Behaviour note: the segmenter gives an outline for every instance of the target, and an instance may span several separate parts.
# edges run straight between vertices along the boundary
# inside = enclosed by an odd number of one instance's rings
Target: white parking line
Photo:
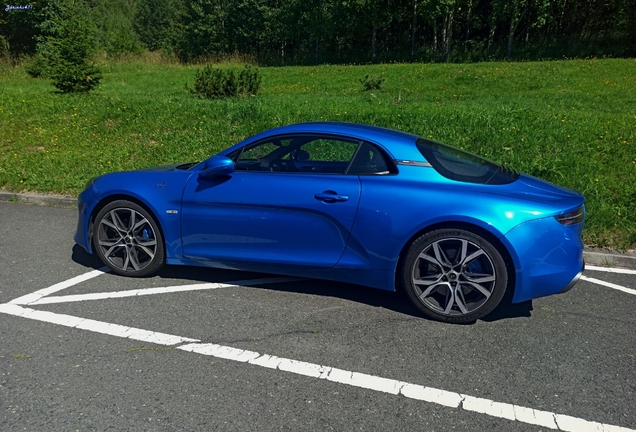
[[[26,304],[45,304],[43,297],[104,273],[101,269],[86,274],[18,298],[6,304],[0,304],[0,312],[12,315],[89,331],[162,345],[173,346],[189,342],[188,344],[174,347],[180,350],[249,364],[329,381],[337,383],[405,397],[454,408],[466,410],[506,419],[568,432],[636,432],[632,429],[590,421],[575,417],[495,401],[372,375],[249,351],[232,347],[199,342],[199,340],[77,317],[32,309],[20,306]],[[196,289],[212,289],[237,285],[223,284],[198,284],[172,288],[188,288],[180,291]],[[136,293],[131,295],[157,294],[164,292],[159,288],[143,290],[120,291],[119,297],[126,297],[122,293]],[[79,297],[79,301],[92,299],[81,296],[59,296],[56,303]],[[281,280],[280,278],[257,280],[258,285]],[[244,282],[255,284],[253,280]],[[102,295],[117,293],[98,293]]]
[[[206,290],[244,286],[295,281],[300,279],[281,277],[279,278],[256,279],[226,283],[211,283],[174,286],[120,291],[95,293],[61,296],[44,297],[28,303],[21,303],[27,305],[36,305],[75,302],[91,300],[110,299],[149,295],[202,290]]]
[[[586,265],[585,270],[599,271],[606,272],[615,273],[636,275],[636,270],[624,269],[620,268],[604,267],[600,267],[596,266]]]
[[[405,397],[454,408],[458,408],[487,415],[568,432],[635,432],[632,429],[590,421],[575,417],[495,401],[391,379],[304,362],[221,345],[201,343],[194,343],[177,347],[177,349],[234,361],[241,362],[342,384]]]
[[[624,287],[616,284],[611,283],[601,280],[585,276],[581,276],[581,278],[579,279],[589,282],[608,287],[617,290],[628,293],[629,294],[636,295],[636,290],[629,288]]]
[[[92,331],[98,333],[125,338],[164,345],[174,345],[186,342],[196,342],[198,339],[187,338],[163,333],[149,331],[141,329],[87,319],[68,315],[36,310],[9,303],[10,304],[0,304],[0,312],[12,315],[65,326],[79,329]]]
[[[24,304],[29,304],[39,300],[43,297],[70,287],[79,283],[101,275],[109,271],[108,267],[103,267],[103,268],[89,272],[59,283],[47,288],[45,288],[10,301],[9,304],[15,304],[19,305]]]

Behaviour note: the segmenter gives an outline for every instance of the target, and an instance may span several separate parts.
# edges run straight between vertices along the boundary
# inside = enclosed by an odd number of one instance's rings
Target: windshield
[[[472,183],[502,185],[514,182],[520,176],[514,170],[481,157],[435,141],[419,138],[417,141],[417,146],[420,152],[438,173],[443,176],[452,180]]]

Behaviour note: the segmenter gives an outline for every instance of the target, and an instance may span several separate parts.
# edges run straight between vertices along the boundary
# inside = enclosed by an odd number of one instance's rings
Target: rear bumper
[[[515,261],[516,279],[516,285],[512,302],[516,303],[536,298],[565,292],[571,289],[580,277],[584,268],[583,254],[583,246],[581,235],[583,224],[564,226],[553,218],[544,218],[519,225],[509,232],[505,237],[516,253]]]
[[[575,276],[562,290],[558,292],[558,294],[562,294],[567,292],[570,291],[579,280],[583,273],[585,268],[585,262],[582,269],[575,275]]]

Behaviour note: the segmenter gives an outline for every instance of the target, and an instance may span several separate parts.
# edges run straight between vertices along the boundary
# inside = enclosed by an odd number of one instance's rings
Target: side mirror
[[[233,161],[225,156],[218,155],[212,157],[205,161],[204,167],[199,173],[199,178],[210,180],[222,176],[230,175],[234,170],[235,166]]]

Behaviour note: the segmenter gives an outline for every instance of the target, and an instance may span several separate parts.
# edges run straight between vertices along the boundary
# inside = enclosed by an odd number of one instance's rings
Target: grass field
[[[257,97],[218,101],[196,99],[185,90],[185,83],[192,84],[197,67],[132,61],[102,61],[103,84],[89,95],[58,94],[47,80],[29,78],[21,67],[0,66],[0,188],[12,191],[35,191],[76,195],[90,178],[106,172],[203,159],[237,141],[274,126],[303,121],[332,120],[367,123],[404,130],[457,146],[509,165],[513,168],[583,192],[587,199],[588,217],[584,234],[587,245],[633,248],[636,244],[636,59],[614,59],[546,62],[454,64],[413,64],[263,68],[263,93]],[[363,92],[359,80],[366,74],[382,75],[387,79],[380,91]]]

